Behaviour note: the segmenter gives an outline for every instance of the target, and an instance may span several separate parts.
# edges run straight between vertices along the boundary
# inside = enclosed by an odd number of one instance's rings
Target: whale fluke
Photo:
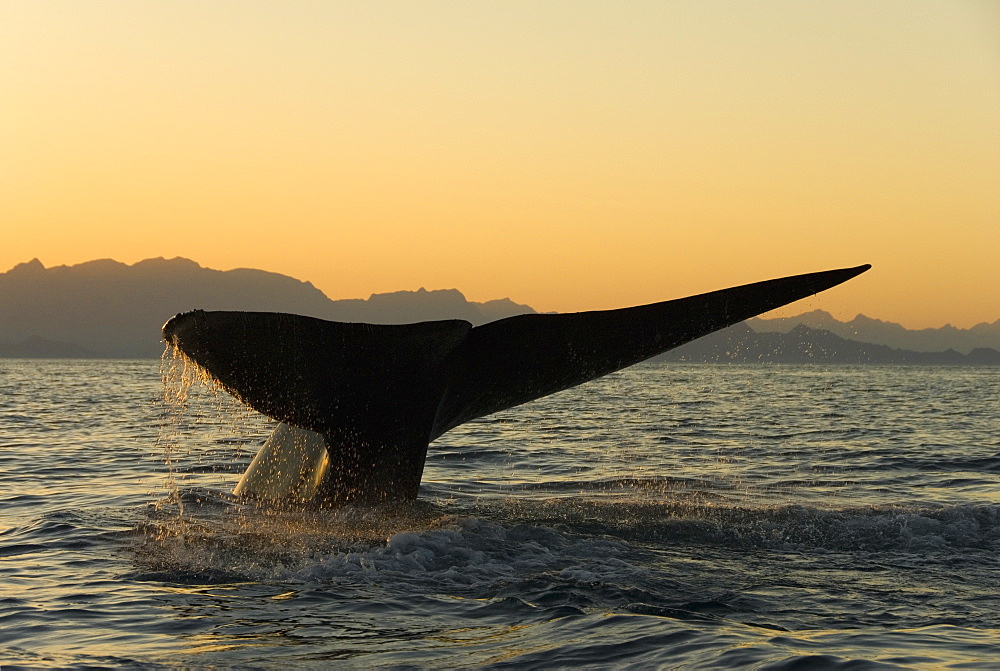
[[[786,277],[643,306],[567,314],[519,315],[476,327],[459,319],[400,325],[342,323],[283,313],[194,311],[176,315],[163,326],[163,338],[203,368],[229,392],[258,411],[291,426],[321,434],[326,439],[329,462],[314,497],[324,503],[415,499],[429,442],[462,423],[575,386],[639,362],[717,330],[845,282],[871,267],[864,266]]]

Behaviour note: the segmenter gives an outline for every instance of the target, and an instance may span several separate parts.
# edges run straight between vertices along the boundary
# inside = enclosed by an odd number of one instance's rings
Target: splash
[[[204,369],[178,349],[168,343],[161,358],[162,403],[164,419],[157,444],[167,471],[162,485],[167,495],[153,505],[142,531],[144,543],[139,553],[142,564],[185,573],[223,576],[233,573],[252,573],[246,566],[291,566],[340,549],[384,544],[395,533],[425,528],[442,514],[422,504],[318,510],[293,497],[263,500],[231,494],[238,475],[246,470],[255,451],[272,433],[276,423],[230,396]],[[286,473],[271,474],[283,478]]]
[[[184,497],[180,494],[183,481],[191,474],[233,469],[218,468],[219,457],[235,466],[242,456],[242,446],[252,440],[251,433],[244,426],[250,413],[247,408],[223,391],[221,385],[196,363],[168,342],[161,357],[160,370],[163,391],[162,404],[164,419],[157,442],[166,470],[163,486],[168,495],[156,504],[158,509],[177,509],[177,523],[185,523]],[[218,454],[220,448],[226,451],[225,455]],[[219,437],[219,427],[224,437]]]
[[[291,505],[281,506],[250,500],[240,500],[188,489],[180,494],[186,501],[186,519],[182,526],[172,519],[150,521],[135,552],[139,569],[169,576],[171,580],[206,582],[279,579],[299,571],[307,571],[333,558],[359,553],[378,552],[399,535],[420,534],[448,526],[454,516],[448,511],[428,502],[393,503],[370,506],[345,506],[333,509]]]
[[[167,341],[164,351],[161,356],[160,373],[163,384],[164,402],[167,408],[176,411],[180,411],[187,408],[191,390],[196,381],[215,391],[221,388],[217,382],[200,366],[171,343]]]
[[[157,504],[157,508],[173,505],[177,506],[177,518],[180,523],[184,515],[183,503],[178,485],[178,475],[175,468],[176,455],[179,445],[177,440],[179,419],[183,411],[187,406],[189,392],[194,380],[191,370],[193,363],[168,341],[161,356],[160,371],[163,393],[162,403],[166,420],[162,426],[157,445],[162,451],[167,473],[162,487],[168,492],[168,496]]]

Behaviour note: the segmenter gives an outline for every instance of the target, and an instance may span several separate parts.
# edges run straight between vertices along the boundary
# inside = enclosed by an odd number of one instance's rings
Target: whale
[[[308,501],[324,506],[416,500],[429,444],[446,432],[462,424],[590,381],[640,362],[705,335],[843,283],[871,268],[865,265],[778,278],[640,306],[588,312],[519,315],[476,326],[464,320],[442,320],[396,325],[339,322],[288,313],[194,310],[174,315],[161,328],[167,346],[196,364],[230,394],[279,424],[236,486],[236,495],[266,499]]]

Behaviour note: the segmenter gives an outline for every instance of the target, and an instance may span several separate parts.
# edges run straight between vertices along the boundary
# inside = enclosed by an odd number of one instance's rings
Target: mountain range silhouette
[[[0,274],[0,357],[52,358],[57,357],[153,358],[161,355],[160,327],[171,315],[193,309],[288,312],[342,322],[405,323],[442,319],[464,319],[476,325],[536,310],[506,298],[481,303],[468,301],[458,289],[403,291],[371,295],[368,299],[332,300],[311,284],[280,274],[255,269],[213,270],[185,258],[153,258],[129,265],[108,259],[46,269],[37,258]],[[860,315],[850,322],[840,322],[821,310],[782,320],[754,318],[664,354],[661,359],[679,361],[804,361],[808,362],[1000,364],[1000,321],[963,330],[948,326],[938,329],[911,330]]]
[[[910,330],[898,324],[870,318],[860,314],[850,321],[842,322],[823,310],[815,310],[794,317],[767,319],[758,317],[747,321],[750,327],[757,332],[788,333],[801,325],[816,330],[828,331],[844,339],[864,342],[920,352],[932,352],[952,349],[964,354],[978,348],[989,348],[1000,349],[1000,320],[991,323],[981,323],[969,329],[961,329],[948,325],[938,328]]]

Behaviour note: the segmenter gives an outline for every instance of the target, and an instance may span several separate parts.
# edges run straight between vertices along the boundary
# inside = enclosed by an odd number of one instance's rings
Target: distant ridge
[[[72,357],[73,346],[80,348],[77,355],[122,358],[147,358],[161,355],[160,327],[171,315],[192,309],[288,312],[339,321],[394,323],[461,317],[477,325],[510,315],[535,312],[532,308],[504,299],[480,303],[468,301],[457,289],[406,291],[373,295],[368,299],[332,300],[311,284],[277,273],[251,269],[222,271],[204,268],[192,260],[155,258],[128,265],[107,258],[69,266],[46,267],[36,258],[0,274],[0,346],[0,356],[35,356],[40,341],[62,343],[56,348]]]
[[[659,357],[663,361],[725,363],[798,363],[952,365],[1000,366],[1000,350],[989,348],[977,348],[964,354],[953,349],[931,352],[920,352],[845,339],[827,330],[813,329],[801,324],[786,333],[770,332],[756,332],[745,322],[714,333],[670,351]]]
[[[769,319],[753,318],[747,322],[754,331],[765,333],[788,333],[801,325],[815,330],[828,331],[844,339],[921,352],[932,352],[950,349],[966,354],[977,348],[990,348],[1000,350],[1000,319],[992,323],[981,323],[969,329],[959,329],[950,325],[934,329],[909,330],[898,324],[879,320],[860,315],[847,322],[840,322],[826,311],[816,310],[793,317]]]
[[[128,265],[109,259],[47,268],[36,258],[0,274],[0,357],[33,358],[152,358],[161,355],[160,327],[171,315],[193,309],[287,312],[343,322],[398,323],[460,318],[476,325],[519,314],[534,313],[534,309],[506,298],[481,303],[468,301],[458,289],[402,291],[372,295],[365,299],[332,300],[311,284],[282,274],[253,269],[212,270],[186,258],[165,259],[160,257]],[[846,324],[819,310],[783,319],[752,319],[663,355],[665,361],[769,361],[804,362],[993,364],[1000,355],[1000,321],[963,330],[949,326],[916,331],[860,315]]]

